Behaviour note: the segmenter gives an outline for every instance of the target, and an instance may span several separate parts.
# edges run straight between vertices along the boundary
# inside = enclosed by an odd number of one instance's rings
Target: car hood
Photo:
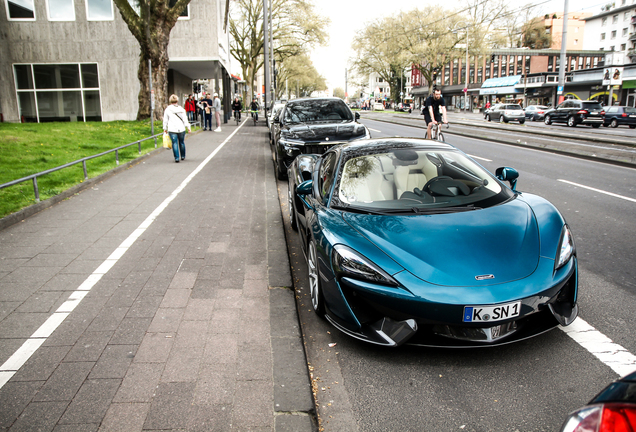
[[[295,125],[290,125],[282,130],[281,134],[287,138],[301,140],[307,142],[340,141],[348,141],[352,139],[361,138],[366,135],[366,128],[361,124],[353,121],[351,122],[329,123],[307,123]]]
[[[351,213],[342,213],[345,221],[405,269],[417,277],[429,283],[450,286],[481,286],[505,283],[527,277],[535,271],[539,262],[540,246],[538,227],[534,214],[528,204],[520,200],[513,200],[507,203],[486,209],[451,214],[400,216],[382,216]]]

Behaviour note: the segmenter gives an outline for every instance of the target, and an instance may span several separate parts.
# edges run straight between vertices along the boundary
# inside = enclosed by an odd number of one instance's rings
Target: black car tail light
[[[629,116],[625,113],[622,113],[621,116],[622,117],[626,117]]]

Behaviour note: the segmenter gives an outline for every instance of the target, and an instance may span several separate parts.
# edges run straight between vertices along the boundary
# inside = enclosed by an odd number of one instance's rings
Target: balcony
[[[628,39],[630,41],[636,41],[636,32],[631,32]]]
[[[631,24],[636,24],[636,15],[635,15],[631,17],[630,25]]]
[[[636,50],[634,47],[626,52],[627,57],[629,57],[631,63],[636,63]]]

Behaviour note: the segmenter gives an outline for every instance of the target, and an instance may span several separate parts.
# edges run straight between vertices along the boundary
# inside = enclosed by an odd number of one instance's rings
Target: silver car
[[[510,121],[518,121],[520,125],[525,123],[525,113],[521,106],[517,104],[496,104],[490,111],[486,116],[486,120],[490,121],[494,120],[496,121],[508,123]]]

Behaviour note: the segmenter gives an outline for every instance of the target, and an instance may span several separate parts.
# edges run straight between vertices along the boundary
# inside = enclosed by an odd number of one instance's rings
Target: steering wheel
[[[437,176],[427,181],[425,185],[422,187],[422,191],[430,194],[432,185],[439,181],[444,179],[453,180],[452,177],[448,176]]]

